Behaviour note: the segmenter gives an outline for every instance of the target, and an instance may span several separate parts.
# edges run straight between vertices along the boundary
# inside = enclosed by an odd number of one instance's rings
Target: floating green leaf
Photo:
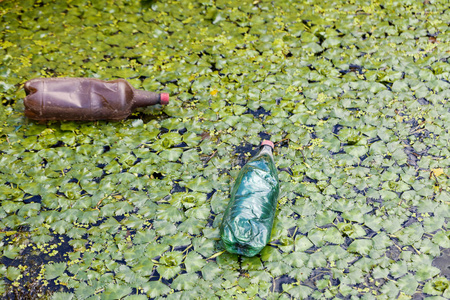
[[[373,246],[373,242],[371,240],[365,239],[357,239],[350,244],[348,248],[348,251],[353,253],[357,253],[361,255],[368,255]]]
[[[432,280],[427,282],[422,290],[426,293],[432,295],[443,295],[444,293],[448,294],[448,290],[450,287],[450,283],[448,279],[444,277],[437,277]]]
[[[64,272],[66,268],[66,263],[53,263],[55,264],[50,264],[46,266],[45,271],[45,278],[48,280],[56,278],[62,275]]]
[[[148,297],[152,298],[161,296],[169,294],[171,291],[171,289],[166,285],[159,281],[152,281],[150,282],[144,286],[144,290],[146,291]]]
[[[69,300],[73,299],[73,296],[75,296],[71,293],[57,292],[53,294],[52,295],[52,300]]]
[[[162,277],[166,279],[170,279],[177,275],[181,270],[180,263],[181,265],[182,257],[182,253],[177,251],[173,251],[175,252],[168,252],[163,255],[160,260],[160,264],[157,268],[158,272]]]
[[[418,286],[418,283],[412,274],[407,274],[399,279],[398,282],[399,287],[403,293],[404,293],[407,295],[412,295],[415,293]]]
[[[131,287],[125,285],[115,284],[109,284],[109,285],[105,287],[105,291],[102,294],[102,299],[120,299],[127,295],[131,293],[132,291]]]
[[[19,254],[20,250],[21,249],[15,246],[10,244],[11,245],[7,245],[3,250],[3,256],[8,257],[6,258],[12,259],[16,258]]]
[[[202,268],[206,263],[202,256],[195,252],[190,252],[186,257],[184,261],[186,267],[186,271],[189,273],[197,272],[198,271],[202,269]]]
[[[21,273],[21,272],[18,268],[11,266],[7,268],[6,273],[6,279],[7,277],[10,281],[14,281],[18,279]]]

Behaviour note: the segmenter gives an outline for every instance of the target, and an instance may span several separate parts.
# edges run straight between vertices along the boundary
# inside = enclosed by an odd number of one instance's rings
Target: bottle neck
[[[144,107],[152,105],[161,104],[161,94],[153,92],[144,91],[142,90],[134,89],[133,103],[133,107],[135,108],[140,107]]]
[[[271,146],[267,145],[262,145],[260,148],[260,149],[259,153],[261,154],[266,153],[270,155],[274,154],[273,153],[273,148]]]

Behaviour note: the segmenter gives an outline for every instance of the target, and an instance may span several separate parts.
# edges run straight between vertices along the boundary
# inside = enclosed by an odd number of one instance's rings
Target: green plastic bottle
[[[224,214],[223,220],[220,226],[220,235],[225,249],[229,252],[251,257],[259,253],[266,245],[269,242],[277,205],[279,192],[279,184],[277,170],[273,158],[273,143],[266,140],[261,143],[260,150],[257,155],[251,158],[241,170],[236,180],[231,192],[231,198]]]

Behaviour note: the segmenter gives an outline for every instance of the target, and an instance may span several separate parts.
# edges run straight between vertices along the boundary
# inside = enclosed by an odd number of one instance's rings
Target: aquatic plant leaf
[[[414,276],[412,274],[408,274],[402,277],[397,281],[399,285],[400,290],[407,295],[412,295],[415,293],[418,286],[418,283]]]
[[[440,272],[440,270],[439,269],[435,267],[430,265],[425,264],[420,266],[419,266],[416,271],[415,278],[419,281],[423,281],[433,277],[439,274]]]
[[[185,268],[186,266],[186,271],[189,273],[193,273],[198,271],[202,269],[202,268],[206,263],[206,262],[201,255],[193,251],[188,254],[184,260]]]
[[[75,294],[78,300],[79,299],[86,299],[90,297],[95,294],[95,288],[84,283],[83,284],[79,284],[81,285],[75,289]]]
[[[173,290],[160,281],[150,281],[149,283],[144,286],[144,290],[147,294],[148,297],[152,298],[161,296],[169,294],[169,293]]]
[[[175,251],[171,252],[168,252],[161,256],[160,261],[161,264],[157,267],[158,273],[164,278],[169,279],[174,277],[181,269],[180,265],[183,257],[181,252]]]
[[[313,291],[310,287],[302,285],[299,285],[289,288],[286,289],[288,294],[289,294],[293,297],[297,298],[298,299],[303,299],[308,297]]]
[[[141,295],[130,295],[125,297],[124,299],[127,300],[145,300],[149,298],[145,295],[139,294]]]
[[[134,283],[136,279],[136,274],[127,266],[122,265],[115,270],[117,277],[125,282],[130,283]],[[129,260],[128,258],[127,261]]]
[[[188,273],[186,274],[179,275],[172,283],[170,286],[176,290],[190,290],[194,288],[198,283],[198,275],[194,273]]]
[[[6,278],[10,280],[10,281],[14,281],[17,280],[21,273],[20,269],[17,268],[12,266],[9,266],[6,271]]]
[[[310,240],[307,237],[300,235],[296,237],[295,242],[295,250],[298,251],[304,251],[312,247],[313,245]]]
[[[19,254],[20,250],[21,249],[13,245],[7,245],[7,246],[3,248],[3,252],[2,255],[10,259],[15,259]]]
[[[109,285],[105,287],[105,291],[101,294],[101,299],[120,299],[127,295],[131,293],[132,291],[131,287],[127,286],[128,285],[114,284],[109,284]]]
[[[66,263],[62,263],[56,263],[47,265],[45,269],[45,278],[48,280],[56,278],[62,275],[64,272],[66,268]]]
[[[199,192],[209,193],[210,192],[213,190],[213,186],[212,183],[201,176],[197,176],[192,180],[189,181],[184,185],[188,188],[194,191]]]
[[[371,240],[361,239],[357,239],[350,244],[348,248],[348,251],[353,253],[357,253],[361,255],[367,255],[372,248],[373,247],[373,243]]]
[[[74,295],[73,293],[57,292],[52,294],[52,300],[69,300],[73,299]]]

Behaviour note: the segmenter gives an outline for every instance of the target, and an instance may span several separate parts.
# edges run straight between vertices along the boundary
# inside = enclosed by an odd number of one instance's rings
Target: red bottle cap
[[[169,94],[167,93],[161,93],[160,96],[160,104],[163,105],[167,105],[169,102]]]
[[[274,146],[274,143],[268,140],[264,140],[261,142],[261,146],[266,145],[270,146],[273,150]]]

